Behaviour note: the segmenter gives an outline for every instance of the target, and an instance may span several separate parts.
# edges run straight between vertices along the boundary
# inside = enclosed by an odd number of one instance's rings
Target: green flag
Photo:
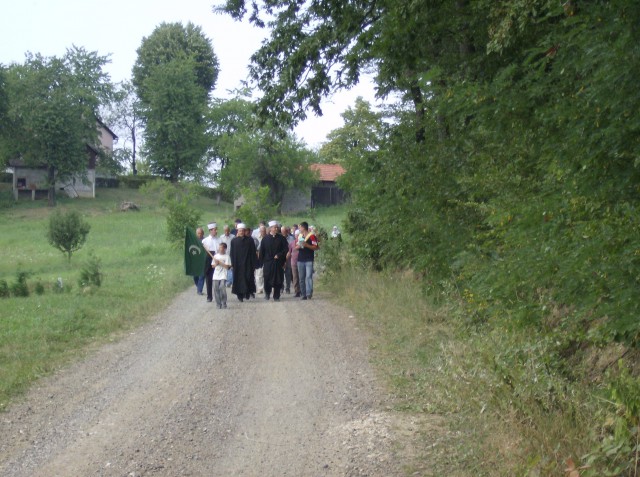
[[[185,248],[184,252],[185,274],[192,276],[201,276],[204,274],[205,260],[207,255],[200,241],[193,231],[189,227],[185,227]]]

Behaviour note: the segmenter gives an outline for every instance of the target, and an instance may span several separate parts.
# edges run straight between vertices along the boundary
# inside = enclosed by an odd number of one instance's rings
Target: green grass
[[[465,320],[460,306],[449,297],[445,305],[436,305],[425,296],[421,279],[408,272],[376,273],[347,265],[327,275],[322,283],[340,303],[351,310],[370,332],[372,355],[383,382],[387,383],[396,411],[407,415],[421,431],[417,461],[407,464],[407,475],[462,476],[563,475],[567,458],[579,463],[593,448],[596,440],[587,432],[600,406],[584,386],[547,375],[543,359],[534,348],[530,350],[530,376],[524,376],[518,381],[506,382],[498,366],[517,338],[524,342],[527,337],[502,330],[475,329]],[[554,407],[538,399],[544,390],[562,395]],[[442,425],[434,431],[431,416]],[[516,370],[507,366],[505,370],[513,374]]]
[[[48,218],[51,212],[44,201],[21,201],[11,208],[0,210],[0,247],[3,251],[0,261],[0,277],[10,284],[14,282],[18,271],[28,271],[31,294],[28,298],[11,297],[0,301],[0,410],[5,408],[10,399],[24,391],[36,379],[50,373],[84,350],[89,344],[115,338],[119,332],[138,325],[169,302],[172,296],[192,284],[191,278],[184,275],[181,250],[169,247],[166,240],[166,211],[159,206],[159,197],[125,189],[98,189],[96,200],[59,198],[58,209],[77,209],[92,227],[84,247],[74,254],[69,265],[64,255],[47,243]],[[77,284],[81,270],[88,258],[90,250],[100,259],[104,277],[102,287],[82,288]],[[198,199],[196,206],[214,216],[228,214],[232,207],[227,203],[218,208],[212,200]],[[119,204],[124,200],[131,200],[141,207],[141,212],[119,212]],[[55,294],[55,284],[60,277],[67,291]],[[38,282],[44,285],[45,293],[39,296],[33,292]]]

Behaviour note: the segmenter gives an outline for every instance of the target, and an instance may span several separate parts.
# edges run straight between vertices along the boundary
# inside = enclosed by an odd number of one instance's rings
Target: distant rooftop
[[[346,172],[344,168],[340,165],[336,164],[311,164],[310,167],[311,170],[319,172],[319,177],[320,181],[335,182],[337,178],[344,174]]]

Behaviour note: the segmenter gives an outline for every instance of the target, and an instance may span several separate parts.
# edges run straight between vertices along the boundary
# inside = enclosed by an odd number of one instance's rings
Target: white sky
[[[220,72],[214,96],[227,97],[226,91],[239,88],[246,75],[250,55],[258,48],[266,32],[248,24],[235,22],[229,16],[212,13],[212,6],[223,0],[113,0],[101,2],[89,0],[4,0],[0,17],[0,63],[7,65],[13,62],[22,63],[26,52],[39,53],[45,56],[62,56],[69,47],[75,45],[102,55],[111,54],[111,63],[105,68],[114,82],[131,78],[131,70],[136,58],[136,52],[144,36],[149,36],[161,22],[191,22],[201,27],[205,35],[211,40],[220,65]],[[355,102],[356,96],[362,96],[373,103],[373,87],[368,83],[347,92],[339,93],[323,103],[323,116],[317,119],[310,111],[308,120],[296,128],[297,135],[306,141],[308,145],[315,148],[325,140],[327,133],[343,124],[340,114]]]

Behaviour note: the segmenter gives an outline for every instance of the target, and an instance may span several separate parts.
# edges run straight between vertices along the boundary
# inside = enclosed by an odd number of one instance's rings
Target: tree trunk
[[[131,162],[132,168],[132,173],[135,177],[137,175],[136,160],[136,134],[135,127],[131,129],[132,145],[132,158]]]
[[[410,92],[414,105],[416,117],[416,130],[415,135],[417,143],[423,143],[425,140],[425,127],[424,122],[425,112],[424,99],[420,88],[416,80],[411,81]]]
[[[47,181],[48,179],[48,206],[53,208],[56,204],[55,178],[55,168],[53,165],[49,165],[48,168]]]

